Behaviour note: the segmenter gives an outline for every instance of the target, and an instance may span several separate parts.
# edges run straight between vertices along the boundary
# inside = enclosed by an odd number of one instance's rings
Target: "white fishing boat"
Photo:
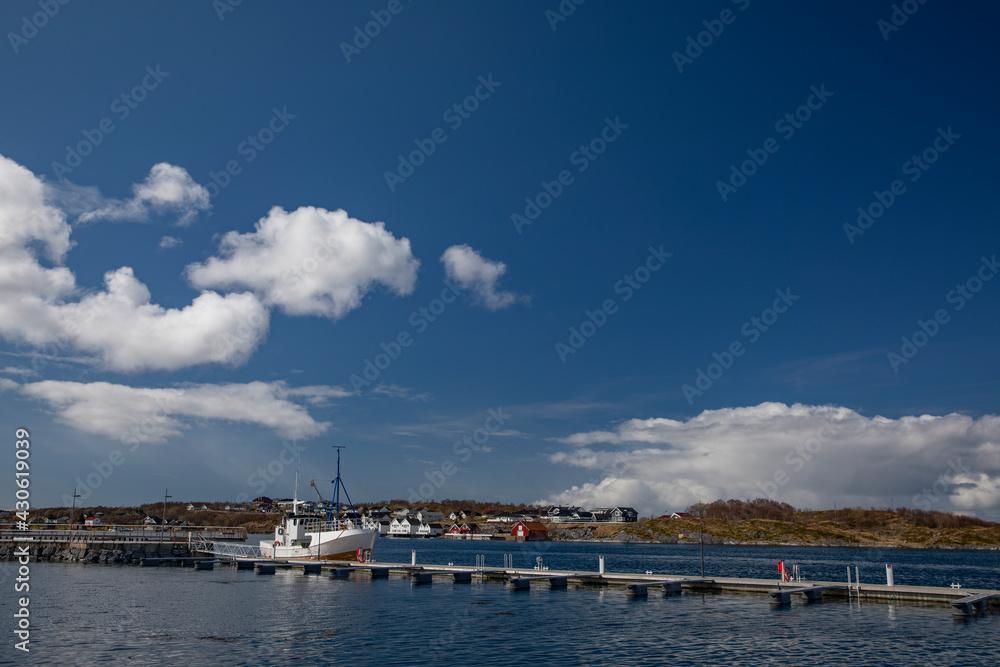
[[[360,517],[354,509],[340,475],[340,447],[338,446],[337,476],[334,482],[334,496],[330,510],[326,515],[299,513],[300,506],[306,503],[297,499],[298,475],[296,471],[296,484],[292,510],[275,529],[274,540],[260,540],[260,552],[264,558],[314,560],[345,560],[370,561],[374,544],[379,536],[377,529],[362,527]],[[343,487],[350,511],[341,516],[340,491]]]

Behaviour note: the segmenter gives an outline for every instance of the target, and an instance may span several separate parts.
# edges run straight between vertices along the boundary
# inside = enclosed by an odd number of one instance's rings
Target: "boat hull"
[[[373,549],[374,543],[378,537],[377,531],[365,529],[346,530],[311,533],[311,543],[307,545],[298,545],[286,546],[262,540],[259,545],[262,556],[266,558],[286,559],[333,560],[356,560],[358,549],[369,552]]]

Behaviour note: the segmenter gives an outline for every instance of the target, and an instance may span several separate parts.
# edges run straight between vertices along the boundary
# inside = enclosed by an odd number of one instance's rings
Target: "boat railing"
[[[345,530],[352,530],[359,527],[353,520],[338,520],[308,519],[303,519],[300,524],[305,532],[329,532]]]

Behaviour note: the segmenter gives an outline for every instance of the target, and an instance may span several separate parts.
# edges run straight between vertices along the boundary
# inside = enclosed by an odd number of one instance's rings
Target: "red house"
[[[530,521],[518,521],[510,532],[516,541],[527,541],[548,540],[548,532],[546,526],[540,522]]]
[[[449,534],[475,534],[479,532],[478,525],[474,523],[467,523],[459,524],[455,523],[448,531]]]

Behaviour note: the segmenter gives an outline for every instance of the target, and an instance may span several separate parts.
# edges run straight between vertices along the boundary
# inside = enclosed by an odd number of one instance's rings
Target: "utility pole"
[[[70,524],[71,528],[69,529],[72,531],[74,526],[75,510],[75,503],[76,499],[81,497],[77,492],[77,488],[74,488],[73,495],[72,507],[71,511]]]
[[[701,541],[701,568],[702,578],[706,577],[705,576],[704,549],[704,519],[702,516],[701,523],[700,531]]]
[[[168,494],[168,489],[165,489],[164,501],[163,508],[163,516],[161,526],[161,543],[162,541],[163,533],[166,527],[166,517],[165,519],[167,499],[173,497]]]

